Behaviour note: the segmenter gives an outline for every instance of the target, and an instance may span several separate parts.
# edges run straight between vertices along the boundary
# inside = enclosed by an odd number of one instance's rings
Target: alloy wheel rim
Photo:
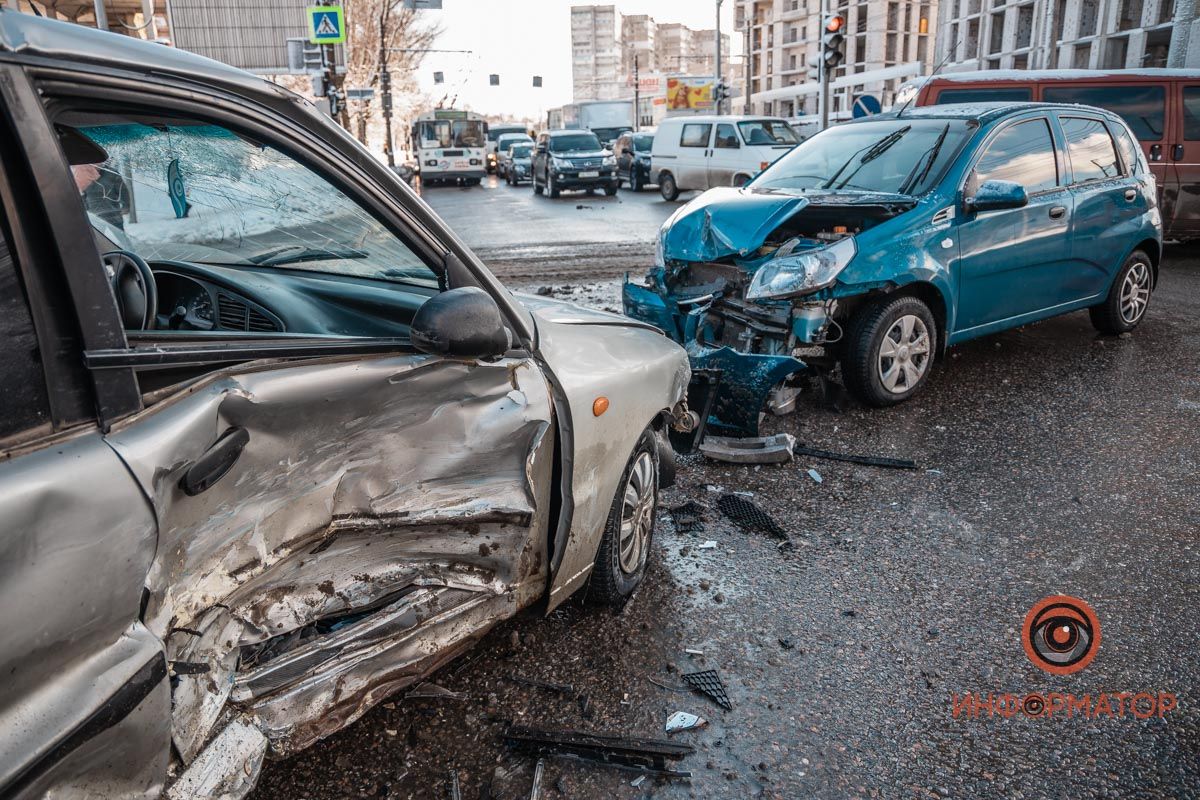
[[[920,317],[913,315],[904,315],[896,320],[882,338],[878,353],[877,365],[878,375],[884,388],[894,394],[902,394],[915,388],[928,369],[931,346],[928,328]]]
[[[1150,292],[1149,285],[1149,270],[1143,262],[1136,262],[1126,274],[1121,287],[1119,306],[1122,318],[1128,325],[1137,322],[1143,314],[1148,304]]]
[[[655,480],[653,459],[650,453],[642,451],[636,459],[630,472],[623,491],[619,543],[619,564],[624,574],[631,575],[638,570],[646,554],[652,528],[655,507],[654,484]]]

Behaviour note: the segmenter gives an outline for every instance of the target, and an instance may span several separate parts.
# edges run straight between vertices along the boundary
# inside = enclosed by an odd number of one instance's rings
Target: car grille
[[[261,312],[228,295],[219,293],[217,305],[218,324],[219,328],[227,330],[238,330],[252,332],[276,332],[281,329],[274,321]]]
[[[444,150],[442,154],[446,157],[459,157],[464,154],[463,150],[454,149],[456,150]]]
[[[576,159],[571,162],[573,166],[580,169],[599,167],[603,164],[603,158],[585,158],[583,159]]]

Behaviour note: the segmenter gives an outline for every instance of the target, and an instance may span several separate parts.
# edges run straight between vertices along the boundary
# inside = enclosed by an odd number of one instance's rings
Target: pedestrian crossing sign
[[[324,6],[307,7],[307,13],[309,24],[309,41],[314,44],[337,44],[346,42],[346,32],[344,22],[343,8],[339,6]]]

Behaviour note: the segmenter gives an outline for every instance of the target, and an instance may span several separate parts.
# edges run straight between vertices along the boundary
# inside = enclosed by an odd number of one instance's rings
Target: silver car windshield
[[[915,120],[900,118],[845,125],[831,128],[801,143],[767,169],[752,185],[757,189],[842,190],[913,194],[922,194],[934,185],[963,142],[973,130],[964,120],[926,119]]]

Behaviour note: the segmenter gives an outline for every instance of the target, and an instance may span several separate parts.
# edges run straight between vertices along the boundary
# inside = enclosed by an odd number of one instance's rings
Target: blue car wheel
[[[843,381],[850,392],[867,405],[878,407],[894,405],[908,399],[925,384],[932,369],[938,342],[938,333],[935,319],[927,305],[916,297],[904,296],[890,300],[886,298],[859,311],[851,322],[847,340],[847,348],[842,363]]]

